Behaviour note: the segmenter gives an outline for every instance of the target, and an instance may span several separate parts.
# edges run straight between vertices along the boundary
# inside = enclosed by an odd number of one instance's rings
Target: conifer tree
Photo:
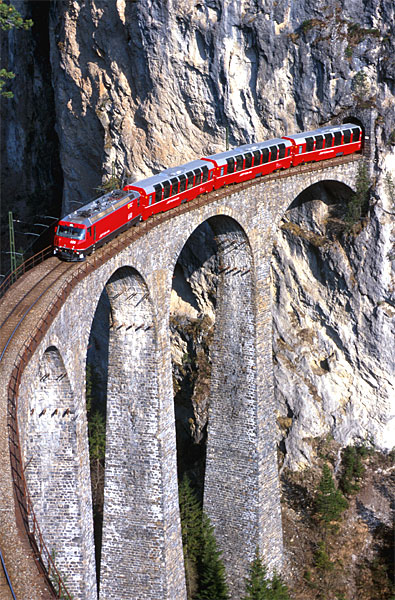
[[[364,472],[364,466],[363,468],[361,453],[358,448],[352,446],[348,446],[343,450],[342,461],[343,472],[339,482],[339,486],[345,495],[350,495],[356,492],[360,489],[360,481]]]
[[[264,600],[268,598],[269,587],[268,589],[267,570],[260,557],[258,550],[256,550],[255,556],[251,564],[249,571],[249,575],[246,581],[246,593],[242,600]]]
[[[319,486],[319,491],[316,500],[316,512],[320,519],[325,525],[329,525],[333,521],[337,521],[340,519],[342,512],[346,509],[348,505],[347,501],[342,494],[340,490],[336,489],[334,481],[330,470],[327,464],[324,463],[322,477]]]
[[[202,545],[201,552],[198,563],[198,584],[199,590],[197,600],[228,600],[229,596],[225,576],[225,569],[221,557],[221,553],[217,547],[213,528],[207,515],[203,511],[202,526]]]
[[[192,599],[195,595],[197,591],[197,565],[202,543],[202,509],[200,504],[193,491],[188,479],[185,475],[179,487],[179,497],[180,511],[181,527],[183,547],[187,594],[188,599]]]
[[[249,575],[246,581],[246,593],[242,600],[290,600],[287,587],[279,576],[275,571],[272,578],[268,577],[266,567],[262,561],[257,549],[249,570]]]
[[[268,597],[273,600],[290,600],[289,591],[288,593],[288,588],[279,575],[275,571],[274,573],[271,582],[270,590],[271,596]]]

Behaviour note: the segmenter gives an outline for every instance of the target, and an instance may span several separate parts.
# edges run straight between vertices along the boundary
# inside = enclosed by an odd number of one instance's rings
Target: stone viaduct
[[[56,553],[56,562],[74,600],[95,600],[98,596],[96,575],[85,395],[86,360],[92,323],[105,294],[111,307],[105,325],[109,330],[105,491],[99,598],[103,600],[182,600],[186,598],[178,505],[176,447],[169,321],[172,280],[178,257],[194,230],[208,220],[215,233],[220,268],[212,373],[204,498],[205,507],[213,522],[226,567],[233,600],[240,598],[244,574],[258,546],[270,568],[282,568],[282,531],[276,453],[272,374],[270,265],[273,237],[286,209],[300,193],[317,182],[338,182],[353,190],[361,157],[354,161],[297,172],[290,177],[256,181],[243,189],[229,188],[229,194],[200,205],[157,226],[92,271],[71,290],[24,369],[18,392],[18,417],[20,444],[27,485],[46,546]],[[8,555],[9,572],[19,600],[51,597],[32,590],[29,574],[30,555],[18,522],[10,464],[5,463],[0,474],[1,510],[0,539],[14,540]],[[6,361],[1,370],[0,452],[8,448],[6,393],[11,368]]]

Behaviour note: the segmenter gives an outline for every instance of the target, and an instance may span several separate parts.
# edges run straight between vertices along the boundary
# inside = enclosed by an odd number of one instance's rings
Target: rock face
[[[368,442],[381,449],[392,448],[394,441],[391,419],[391,399],[393,395],[395,361],[393,351],[395,306],[391,275],[389,218],[376,208],[372,208],[370,218],[358,235],[349,235],[332,230],[338,219],[329,217],[340,207],[315,199],[288,211],[278,234],[272,259],[273,303],[273,336],[275,387],[280,414],[279,422],[285,434],[286,464],[294,468],[307,463],[314,457],[312,438],[330,434],[343,445]],[[315,194],[318,198],[328,199],[319,188]]]
[[[352,111],[353,106],[376,109],[374,178],[378,200],[369,222],[355,239],[315,245],[299,231],[325,237],[326,205],[312,199],[301,212],[290,212],[276,243],[273,264],[275,290],[274,323],[275,370],[280,420],[287,437],[286,447],[290,464],[297,466],[310,459],[308,439],[329,431],[344,443],[356,438],[371,439],[382,448],[392,445],[385,425],[394,366],[391,357],[394,282],[390,274],[391,234],[391,199],[384,186],[384,174],[395,174],[395,46],[394,5],[392,0],[358,0],[322,3],[316,0],[265,2],[258,0],[187,0],[180,2],[156,0],[25,2],[14,0],[15,7],[36,22],[31,32],[12,31],[3,42],[2,65],[18,73],[11,86],[16,98],[3,102],[2,139],[2,182],[7,196],[19,204],[20,213],[34,211],[37,194],[42,198],[42,210],[56,207],[64,177],[62,214],[97,195],[96,188],[111,175],[132,180],[211,152],[223,150],[228,132],[230,146],[319,126]],[[30,194],[25,210],[21,205]]]

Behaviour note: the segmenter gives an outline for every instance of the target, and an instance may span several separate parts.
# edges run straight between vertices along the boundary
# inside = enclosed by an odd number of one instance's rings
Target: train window
[[[344,130],[344,139],[343,143],[346,144],[350,143],[351,137],[351,131],[347,129],[348,130]]]
[[[92,229],[90,226],[87,230],[90,237],[91,237],[92,233]]]
[[[153,201],[153,198],[154,194],[150,194],[148,197],[148,205],[151,206]]]
[[[323,148],[323,139],[324,139],[322,135],[317,135],[315,136],[316,144],[316,150],[319,150]]]
[[[173,178],[171,179],[172,191],[172,195],[176,195],[178,192],[178,180],[177,178]]]
[[[271,159],[269,160],[273,161],[277,159],[277,146],[271,146],[270,149],[271,155]]]
[[[227,165],[228,165],[227,169],[227,173],[233,173],[235,169],[235,163],[233,158],[228,158],[227,161]]]
[[[201,182],[202,174],[200,168],[196,168],[198,169],[194,169],[194,173],[196,177],[195,178],[195,186],[200,184]]]
[[[331,133],[326,133],[324,137],[325,137],[325,148],[327,148],[332,147],[333,143],[333,134]]]
[[[262,163],[267,163],[269,158],[269,148],[263,148],[262,151]]]
[[[208,174],[209,172],[208,167],[204,166],[202,168],[203,173],[202,182],[202,183],[206,182],[208,179]]]
[[[157,202],[161,201],[162,197],[162,186],[158,184],[159,185],[154,185],[155,193],[155,202]]]
[[[303,145],[300,145],[298,148],[298,153],[301,154],[302,154],[303,150]]]
[[[306,152],[310,152],[313,151],[314,145],[314,138],[312,137],[307,137],[306,140]]]
[[[237,155],[236,158],[236,171],[241,171],[243,168],[243,156],[241,155]]]
[[[280,159],[285,157],[285,144],[281,143],[280,145],[279,143],[279,159]]]
[[[179,179],[180,181],[180,186],[179,191],[181,192],[185,191],[187,183],[187,180],[185,175],[180,175]]]
[[[261,153],[260,150],[258,150],[253,152],[254,158],[254,166],[256,166],[260,164],[261,157]]]
[[[244,155],[245,161],[245,169],[250,168],[252,165],[252,153],[249,152]]]
[[[334,145],[337,146],[341,144],[341,131],[336,131],[334,134]]]
[[[59,225],[58,230],[58,234],[59,236],[81,240],[85,239],[85,235],[86,231],[84,228],[79,228],[71,226]]]
[[[193,186],[194,178],[194,174],[191,170],[191,172],[187,172],[187,181],[188,179],[187,189],[191,189]]]
[[[164,193],[163,198],[164,199],[168,198],[170,195],[170,181],[165,181],[163,184]]]
[[[220,172],[220,176],[223,176],[225,171],[225,167],[223,167],[225,166],[221,167]]]
[[[353,142],[355,142],[359,141],[360,135],[360,129],[357,127],[352,129],[353,138]]]

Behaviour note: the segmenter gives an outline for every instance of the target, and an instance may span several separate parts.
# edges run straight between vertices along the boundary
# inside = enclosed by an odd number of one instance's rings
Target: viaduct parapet
[[[273,237],[286,208],[310,185],[325,181],[339,182],[353,190],[360,159],[277,179],[261,180],[240,191],[230,187],[227,195],[176,216],[154,228],[100,266],[73,287],[23,371],[18,398],[19,435],[27,484],[44,540],[56,554],[56,561],[74,600],[95,600],[97,593],[85,393],[86,360],[92,323],[104,289],[110,303],[104,515],[99,599],[104,600],[186,600],[183,557],[178,506],[176,445],[169,320],[172,279],[178,258],[186,242],[199,225],[208,220],[216,235],[220,265],[208,433],[204,504],[213,523],[223,556],[233,600],[241,597],[243,578],[258,546],[270,568],[281,569],[283,552],[279,488],[276,454],[272,367],[270,268]],[[0,520],[0,539],[14,539],[13,550],[6,558],[18,598],[31,598],[31,563],[17,522],[11,471],[8,461],[0,473],[0,487],[7,517]],[[1,374],[0,455],[8,452],[6,391],[13,361],[4,361]],[[37,318],[22,332],[27,338]],[[10,345],[9,356],[19,349]]]

